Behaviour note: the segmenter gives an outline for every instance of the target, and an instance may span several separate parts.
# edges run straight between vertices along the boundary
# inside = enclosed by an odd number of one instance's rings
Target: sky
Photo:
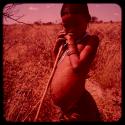
[[[37,4],[33,3],[35,4],[19,4],[13,9],[15,16],[24,16],[19,20],[26,23],[32,23],[36,21],[49,22],[61,22],[60,14],[61,6],[62,8],[62,3],[41,3]],[[95,16],[99,19],[97,20],[101,20],[105,22],[110,21],[121,21],[121,9],[119,5],[115,4],[108,3],[108,4],[101,3],[96,4],[92,3],[94,4],[88,4],[89,11],[91,16]],[[15,23],[14,21],[7,19],[9,20],[3,20],[3,23],[8,24]]]

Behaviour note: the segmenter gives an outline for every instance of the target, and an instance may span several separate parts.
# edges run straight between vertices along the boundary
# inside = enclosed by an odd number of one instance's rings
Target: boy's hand
[[[73,33],[67,33],[69,34],[65,35],[66,43],[69,44],[75,44],[75,38]]]
[[[67,34],[63,31],[60,31],[57,37],[56,42],[54,49],[54,54],[57,55],[59,48],[61,45],[66,43],[66,40],[64,36]]]

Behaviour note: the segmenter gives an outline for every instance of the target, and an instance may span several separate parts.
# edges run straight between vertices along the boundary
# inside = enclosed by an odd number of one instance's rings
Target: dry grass
[[[35,106],[40,99],[44,90],[53,66],[52,53],[51,54],[55,41],[56,35],[61,28],[61,25],[43,25],[39,26],[35,25],[30,26],[26,25],[12,25],[10,26],[3,26],[4,39],[3,44],[3,71],[4,79],[3,77],[4,82],[3,86],[4,90],[4,116],[7,121],[33,121],[37,110],[38,106]],[[102,23],[98,24],[90,24],[88,30],[89,33],[99,35],[100,43],[97,55],[91,67],[90,73],[91,77],[88,79],[91,81],[89,89],[96,101],[102,116],[102,121],[115,121],[119,119],[121,115],[121,23]],[[41,111],[37,121],[58,121],[59,116],[61,112],[58,107],[54,105],[51,99],[50,91],[48,91],[41,109]],[[93,92],[93,86],[95,82],[99,87],[102,92],[103,97],[99,98],[98,95],[97,91]],[[95,91],[97,88],[95,86]]]
[[[121,116],[121,24],[119,23],[108,23],[106,24],[96,24],[92,26],[90,24],[90,28],[87,30],[92,34],[96,34],[98,35],[100,40],[101,40],[100,43],[98,50],[97,55],[91,67],[92,70],[90,72],[91,76],[90,80],[92,81],[96,81],[101,89],[103,93],[103,98],[99,99],[96,100],[104,121],[118,121]]]

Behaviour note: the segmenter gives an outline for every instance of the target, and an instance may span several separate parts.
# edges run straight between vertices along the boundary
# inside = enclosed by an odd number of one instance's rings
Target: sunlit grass
[[[7,121],[23,121],[25,118],[25,121],[33,121],[37,110],[38,106],[35,106],[40,99],[42,95],[51,72],[54,61],[52,57],[52,52],[57,34],[61,27],[60,25],[43,25],[39,26],[35,25],[30,26],[26,25],[12,25],[10,26],[4,26],[3,29],[4,33],[3,50],[3,71],[4,79],[3,77],[4,82],[3,86],[4,90],[4,116]],[[103,99],[97,99],[96,101],[102,116],[103,121],[114,121],[118,120],[121,114],[121,23],[102,23],[98,24],[94,24],[90,24],[88,28],[88,33],[98,35],[100,42],[96,58],[95,59],[91,66],[90,76],[89,80],[94,81],[99,85],[103,93]],[[50,91],[48,91],[43,104],[41,108],[40,114],[37,121],[58,121],[58,118],[61,113],[58,107],[53,104],[51,98]],[[30,113],[31,109],[33,111]]]

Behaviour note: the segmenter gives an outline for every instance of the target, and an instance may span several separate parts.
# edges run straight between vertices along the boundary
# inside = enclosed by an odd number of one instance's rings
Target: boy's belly
[[[65,84],[66,86],[67,84],[67,87],[72,84],[74,83],[79,84],[80,80],[81,82],[81,78],[80,74],[75,73],[73,70],[69,60],[69,56],[65,56],[65,58],[61,61],[63,62],[60,62],[57,66],[54,76],[52,82],[52,84],[57,84],[57,87]]]
[[[54,76],[52,80],[51,86],[52,90],[52,93],[57,100],[61,100],[58,98],[61,98],[63,103],[61,103],[62,106],[67,105],[67,108],[70,104],[70,106],[75,104],[71,104],[74,103],[75,103],[82,93],[84,89],[84,84],[85,82],[80,75],[74,72],[69,61],[69,56],[65,56],[65,57],[57,66],[57,68],[55,72]],[[68,94],[63,94],[66,93]]]

